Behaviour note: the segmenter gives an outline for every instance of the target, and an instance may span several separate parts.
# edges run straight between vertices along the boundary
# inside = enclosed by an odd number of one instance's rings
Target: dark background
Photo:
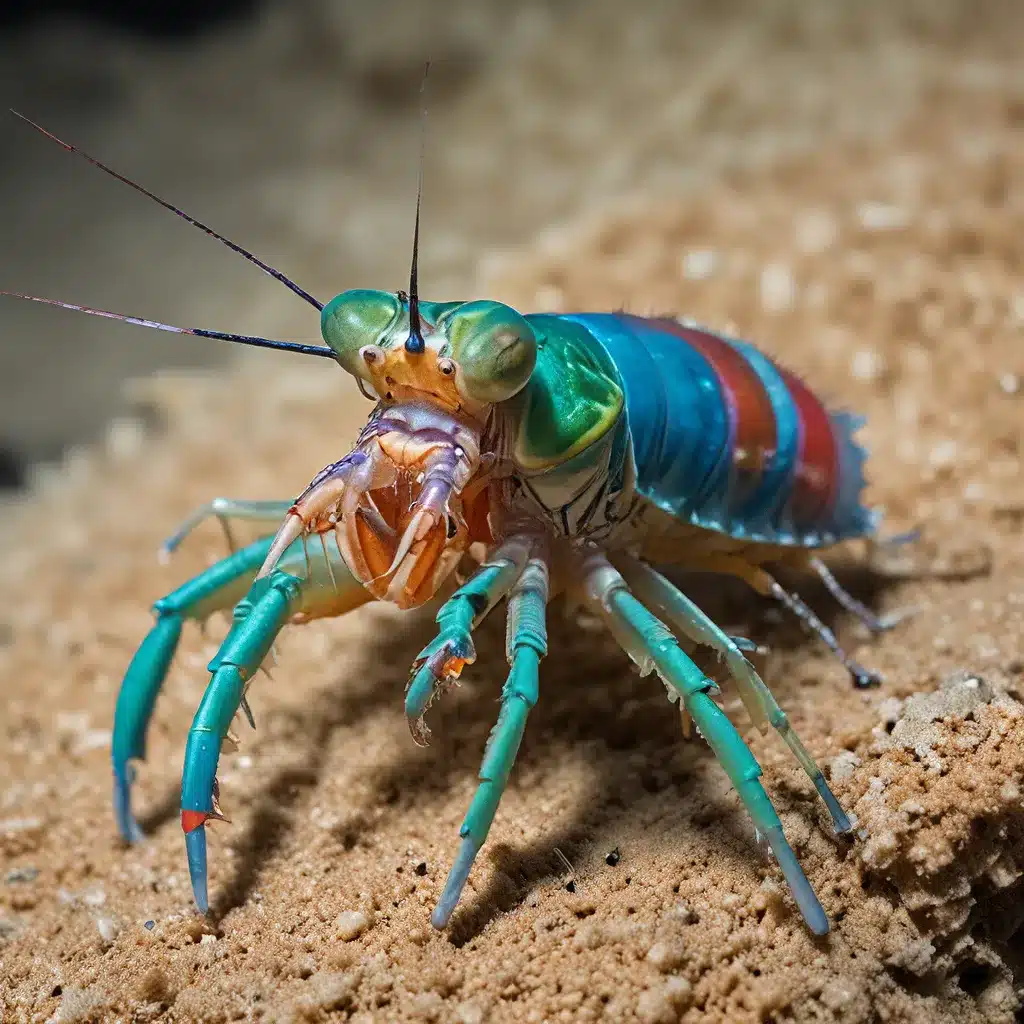
[[[68,17],[92,21],[110,30],[142,34],[157,38],[188,38],[212,26],[251,16],[260,5],[256,0],[219,0],[215,3],[198,0],[182,0],[172,3],[120,3],[109,0],[105,2],[75,2],[71,0],[7,0],[0,8],[0,28],[10,31],[58,17]]]
[[[38,26],[46,27],[62,20],[93,24],[104,31],[129,39],[134,35],[157,41],[187,41],[211,29],[255,16],[260,5],[256,0],[218,0],[217,4],[202,0],[177,0],[171,3],[74,2],[74,0],[6,0],[0,7],[0,30],[7,38],[8,43],[16,45],[19,38]],[[5,426],[8,436],[0,436],[0,490],[24,486],[29,462],[33,455],[57,456],[71,436],[61,437],[65,432],[58,430],[55,438],[37,449],[30,437],[18,437],[17,424]],[[12,143],[9,137],[0,147],[0,152],[5,152]],[[105,412],[98,408],[97,415],[102,416]],[[73,426],[69,434],[77,432]]]

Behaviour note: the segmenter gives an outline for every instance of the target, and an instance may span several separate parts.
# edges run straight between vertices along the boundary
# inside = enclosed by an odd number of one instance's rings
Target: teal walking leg
[[[268,654],[280,630],[289,622],[343,614],[373,598],[349,573],[332,533],[322,544],[323,556],[305,551],[301,540],[292,544],[272,575],[254,581],[244,599],[234,608],[233,625],[209,667],[211,677],[188,734],[182,779],[181,816],[195,901],[202,912],[208,910],[205,822],[222,817],[217,801],[218,791],[216,776],[222,743],[239,708],[244,709],[247,685]]]
[[[132,813],[130,792],[134,771],[131,761],[145,759],[147,730],[157,698],[176,650],[185,619],[203,621],[215,611],[229,609],[242,597],[263,561],[271,539],[265,538],[247,546],[220,561],[154,604],[155,624],[135,654],[125,674],[116,704],[112,742],[115,814],[120,834],[126,841],[137,842],[144,836]]]
[[[186,619],[202,622],[216,611],[230,609],[244,594],[266,556],[272,540],[268,536],[236,551],[228,520],[238,518],[267,522],[280,520],[290,507],[289,501],[241,501],[216,497],[188,517],[176,533],[161,546],[160,554],[167,558],[194,528],[207,517],[214,516],[220,521],[231,549],[231,554],[155,603],[153,610],[157,621],[132,659],[121,686],[115,712],[112,746],[114,785],[113,803],[119,832],[126,841],[139,842],[144,836],[131,810],[131,785],[134,779],[132,760],[145,758],[145,737],[156,701],[179,642],[183,624]]]
[[[273,538],[266,537],[239,549],[154,604],[155,624],[128,665],[116,703],[112,741],[113,801],[118,830],[125,840],[136,843],[144,837],[131,809],[131,786],[134,776],[133,760],[145,760],[147,730],[157,699],[175,653],[185,620],[202,622],[215,612],[230,610],[244,596],[266,556]],[[316,552],[311,564],[316,584],[310,595],[314,602],[313,614],[339,614],[366,599],[365,592],[347,570],[333,537],[325,540],[324,555]],[[282,561],[283,569],[305,575],[309,561],[301,542],[295,542]]]
[[[632,591],[682,633],[695,642],[712,648],[723,658],[730,673],[739,686],[741,696],[755,724],[759,725],[766,721],[778,732],[811,780],[830,813],[836,834],[849,834],[853,827],[850,819],[829,787],[820,768],[807,750],[768,687],[742,653],[734,640],[726,634],[692,601],[659,572],[644,563],[626,556],[614,560]]]
[[[498,720],[489,737],[479,775],[480,782],[460,831],[462,842],[431,920],[435,928],[442,929],[447,925],[460,898],[475,859],[486,839],[511,772],[523,735],[529,711],[537,702],[539,690],[539,663],[547,651],[546,610],[549,588],[547,566],[541,558],[530,558],[509,595],[508,626],[506,650],[511,669],[503,690]]]
[[[441,608],[436,617],[439,628],[438,635],[414,659],[413,670],[406,693],[405,711],[414,740],[420,745],[426,745],[430,733],[424,722],[424,715],[430,704],[461,671],[464,666],[473,662],[476,656],[471,634],[490,611],[509,591],[526,565],[534,543],[530,538],[514,536],[499,547],[476,572]]]
[[[220,524],[231,552],[236,551],[236,544],[230,525],[230,520],[237,519],[269,524],[277,526],[291,508],[292,502],[288,500],[245,500],[217,497],[194,511],[185,519],[176,532],[161,545],[160,554],[162,558],[167,559],[197,526],[208,518],[216,518]]]
[[[181,820],[185,834],[190,874],[197,906],[204,912],[208,909],[205,822],[212,817],[222,817],[217,802],[216,773],[222,742],[244,698],[246,683],[265,658],[279,631],[296,609],[302,589],[302,581],[279,569],[272,576],[256,581],[245,598],[235,608],[233,626],[210,667],[212,676],[188,735],[182,781]]]
[[[829,930],[828,919],[783,832],[781,821],[760,781],[760,766],[731,722],[709,695],[716,687],[684,653],[667,627],[631,593],[625,580],[600,552],[588,554],[584,569],[584,585],[589,605],[609,624],[613,633],[641,669],[654,668],[665,683],[677,694],[728,776],[754,823],[757,835],[765,837],[772,850],[806,923],[815,935],[825,935]]]

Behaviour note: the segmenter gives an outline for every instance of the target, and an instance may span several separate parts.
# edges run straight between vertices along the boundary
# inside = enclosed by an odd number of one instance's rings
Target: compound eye
[[[399,318],[402,308],[397,296],[386,292],[366,290],[349,290],[338,295],[325,306],[321,314],[321,329],[324,340],[333,350],[339,363],[354,376],[369,380],[368,368],[375,360],[383,358],[382,339],[386,339]],[[367,359],[366,353],[373,351],[373,359]]]
[[[514,309],[498,302],[483,300],[464,304],[452,313],[446,325],[452,357],[458,368],[458,385],[461,392],[472,401],[483,403],[496,403],[508,400],[526,385],[535,367],[537,356],[537,339],[531,324]]]

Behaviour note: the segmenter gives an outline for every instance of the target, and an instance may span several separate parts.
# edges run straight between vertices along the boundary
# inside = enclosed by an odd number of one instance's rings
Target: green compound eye
[[[367,345],[378,345],[401,314],[402,307],[396,295],[387,292],[362,289],[353,289],[341,293],[324,306],[321,316],[321,329],[324,340],[336,354],[339,363],[349,372],[368,380],[367,365],[359,351]]]
[[[509,306],[493,301],[481,300],[462,304],[448,317],[445,325],[451,359],[459,366],[458,386],[468,399],[484,403],[497,403],[511,398],[526,385],[533,371],[537,356],[537,340],[534,330],[523,316]]]

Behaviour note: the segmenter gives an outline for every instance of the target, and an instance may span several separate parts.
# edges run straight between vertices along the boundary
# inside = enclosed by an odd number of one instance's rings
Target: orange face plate
[[[410,353],[402,346],[386,351],[366,367],[374,388],[383,399],[399,402],[429,401],[451,413],[465,412],[465,402],[456,387],[455,373],[445,374],[439,369],[437,352],[428,347],[420,354]]]

